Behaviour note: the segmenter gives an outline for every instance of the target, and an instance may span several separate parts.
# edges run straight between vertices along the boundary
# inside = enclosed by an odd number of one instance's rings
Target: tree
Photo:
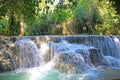
[[[35,16],[35,15],[37,12],[37,8],[36,8],[38,5],[39,1],[35,0],[28,0],[30,1],[26,0],[0,0],[0,11],[1,9],[2,13],[0,13],[0,15],[4,15],[5,17],[5,15],[9,17],[10,26],[9,27],[10,34],[11,36],[13,32],[12,31],[16,28],[14,28],[17,21],[19,22],[20,30],[20,36],[24,35],[24,20],[26,22],[30,22],[28,24],[33,21],[35,20],[33,20]]]
[[[96,4],[98,0],[88,0],[90,1],[86,0],[80,0],[76,7],[75,6],[74,13],[74,22],[76,23],[75,27],[77,28],[76,31],[78,34],[85,33],[93,34],[95,30],[95,28],[94,30],[95,24],[99,23],[97,21],[97,15],[98,17],[97,13],[97,9]]]
[[[115,7],[113,7],[113,4],[116,2],[107,0],[103,1],[101,0],[98,5],[97,8],[98,6],[98,12],[100,13],[100,17],[102,22],[101,24],[97,24],[96,27],[96,31],[101,35],[116,35],[120,34],[120,18],[118,14],[117,13],[119,12],[117,12]]]

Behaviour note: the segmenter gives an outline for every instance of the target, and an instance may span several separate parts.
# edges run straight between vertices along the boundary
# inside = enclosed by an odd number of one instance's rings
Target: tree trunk
[[[14,15],[15,14],[11,14],[10,19],[10,23],[8,32],[11,37],[13,34],[15,24]]]
[[[20,17],[20,36],[23,36],[24,34],[24,19],[22,14]]]

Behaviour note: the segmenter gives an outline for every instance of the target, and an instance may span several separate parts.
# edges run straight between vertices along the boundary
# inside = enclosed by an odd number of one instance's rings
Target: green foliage
[[[8,35],[8,29],[9,25],[8,20],[4,18],[5,19],[1,19],[0,22],[0,35]]]
[[[118,0],[110,0],[108,1],[112,2],[112,8],[113,6],[116,10],[118,15],[119,14],[120,16],[120,1]]]
[[[23,18],[26,24],[25,35],[39,35],[58,34],[58,35],[65,34],[63,35],[72,34],[89,34],[108,35],[119,35],[120,33],[120,22],[119,5],[119,1],[115,0],[59,0],[61,1],[57,4],[53,3],[56,1],[54,0],[33,0],[29,1],[23,0],[0,0],[0,35],[10,35],[8,34],[15,35],[19,35],[20,31],[19,27],[20,29],[21,15],[25,16]],[[6,18],[7,16],[7,20]]]
[[[21,16],[24,16],[24,21],[28,24],[29,24],[33,23],[35,19],[35,15],[37,14],[37,8],[36,10],[38,2],[39,1],[33,0],[29,0],[31,1],[26,0],[28,1],[24,0],[0,0],[0,10],[3,12],[0,12],[0,16],[7,16],[9,19],[8,18],[9,22],[9,26],[8,31],[9,35],[19,35],[20,29],[20,23],[22,19],[21,20]]]
[[[100,15],[102,20],[102,24],[97,24],[96,27],[96,31],[101,35],[119,35],[120,33],[120,16],[119,18],[120,15],[118,15],[116,9],[112,6],[113,4],[113,2],[111,2],[108,0],[104,1],[101,1],[98,7]]]
[[[62,23],[62,22],[67,20],[71,15],[71,13],[69,13],[65,10],[61,10],[60,8],[61,6],[58,7],[58,5],[54,12],[52,12],[48,11],[48,13],[44,12],[41,13],[40,16],[39,15],[36,19],[36,23],[34,25],[27,27],[25,34],[28,35],[39,35],[54,34],[62,34],[61,30],[58,30],[60,29],[56,26],[59,25]]]
[[[93,35],[94,31],[94,27],[96,23],[97,24],[100,20],[98,18],[99,15],[98,15],[96,6],[94,1],[90,0],[89,1],[83,0],[81,1],[80,1],[78,5],[75,9],[74,13],[75,15],[74,19],[77,24],[76,27],[78,28],[76,29],[77,31],[75,32],[80,33],[92,33]]]
[[[49,27],[49,22],[47,18],[47,15],[44,13],[42,13],[36,20],[36,22],[32,25],[30,25],[30,26],[26,28],[26,30],[25,34],[28,35],[38,35],[42,34],[43,35],[48,34],[48,31],[50,34]]]

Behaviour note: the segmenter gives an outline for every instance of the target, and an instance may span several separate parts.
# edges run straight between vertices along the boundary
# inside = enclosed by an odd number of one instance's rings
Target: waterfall
[[[75,35],[75,36],[43,36],[41,37],[43,42],[45,41],[46,42],[49,44],[49,53],[46,54],[46,61],[48,61],[48,62],[54,58],[55,55],[56,57],[54,64],[55,62],[55,68],[56,68],[61,71],[63,71],[69,73],[80,73],[87,70],[88,69],[92,67],[96,67],[102,66],[113,67],[120,68],[120,59],[119,61],[120,56],[119,51],[120,53],[120,37],[116,36],[86,36],[79,36]],[[48,40],[50,41],[47,41]]]
[[[42,65],[43,69],[48,68],[45,70],[49,70],[54,68],[60,71],[67,73],[81,73],[91,68],[99,68],[100,66],[104,66],[111,67],[120,68],[120,37],[118,36],[92,36],[94,35],[88,36],[81,36],[75,35],[73,36],[43,36],[29,37],[25,37],[19,38],[12,44],[14,44],[14,48],[11,48],[7,49],[7,48],[1,51],[1,54],[5,57],[8,57],[9,54],[9,56],[11,63],[9,62],[11,70],[12,69],[26,68],[41,67]],[[5,51],[10,53],[6,56],[3,54]],[[7,67],[3,65],[3,67],[7,68]],[[47,67],[43,67],[43,65],[45,66]],[[14,68],[11,68],[12,67]]]
[[[44,63],[44,60],[37,46],[34,42],[29,39],[25,38],[21,39],[23,38],[18,39],[15,43],[16,53],[16,55],[13,55],[13,56],[15,60],[13,61],[16,61],[12,63],[17,63],[14,65],[14,69],[21,68],[26,68],[35,67],[39,66]]]
[[[78,79],[87,80],[109,80],[120,79],[120,37],[118,36],[104,36],[88,35],[60,36],[54,36],[56,35],[49,36],[45,35],[47,36],[30,36],[7,38],[3,39],[5,38],[0,39],[0,72],[2,72],[14,70],[12,75],[10,75],[14,77],[14,71],[18,74],[26,74],[27,78],[24,79],[24,75],[22,79],[25,80],[48,80],[46,77],[50,78],[54,76],[56,80],[80,80]],[[0,75],[0,80],[2,76],[3,75]],[[20,75],[16,76],[19,77],[19,76]],[[58,78],[55,77],[57,76]],[[29,79],[28,78],[29,75]]]
[[[84,44],[88,46],[93,46],[93,47],[101,49],[101,50],[105,56],[106,55],[112,56],[116,58],[120,58],[120,53],[119,55],[120,49],[120,37],[118,36],[98,36],[94,35],[96,36],[92,35],[89,36],[85,35],[87,36],[82,35],[82,36],[77,35],[75,36],[69,36],[61,37],[61,40],[65,40],[69,42],[69,43],[73,43]]]
[[[53,53],[48,53],[47,56],[49,56],[49,61],[50,59],[52,60],[55,55],[56,57],[54,62],[55,64],[55,68],[59,69],[61,71],[69,73],[79,73],[83,72],[92,67],[97,67],[102,65],[103,66],[110,66],[120,68],[120,60],[114,57],[110,56],[108,56],[104,55],[102,51],[101,50],[101,49],[93,47],[94,46],[87,46],[84,44],[69,43],[65,41],[61,41],[63,42],[53,43],[55,42],[50,43],[51,47],[50,45],[52,51],[51,52]],[[50,57],[51,55],[51,59]]]
[[[120,53],[119,55],[120,50],[118,46],[120,46],[119,39],[120,41],[119,37],[114,36],[110,37],[112,36],[49,36],[45,37],[43,36],[39,38],[37,38],[37,41],[43,40],[40,42],[35,42],[37,43],[41,43],[36,45],[33,41],[25,37],[26,38],[21,38],[16,41],[15,44],[16,49],[17,53],[14,57],[16,62],[15,66],[17,68],[26,68],[40,66],[41,64],[51,62],[49,61],[53,60],[55,64],[54,67],[58,69],[63,71],[67,71],[69,73],[78,73],[86,70],[91,67],[96,67],[100,65],[111,66],[115,66],[119,67],[120,65],[118,58],[120,57]],[[38,47],[39,45],[39,49]],[[39,39],[41,40],[38,40]],[[50,41],[47,41],[48,40]]]

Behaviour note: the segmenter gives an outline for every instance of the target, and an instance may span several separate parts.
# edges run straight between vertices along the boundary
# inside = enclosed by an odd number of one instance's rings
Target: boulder
[[[87,69],[87,65],[85,63],[83,56],[80,54],[67,52],[66,53],[62,53],[58,55],[55,61],[56,63],[55,67],[61,71],[63,71],[67,73],[80,73],[86,70]]]
[[[104,57],[100,49],[96,48],[92,48],[90,49],[89,50],[89,51],[91,62],[94,66],[104,65],[108,65],[108,63]]]

